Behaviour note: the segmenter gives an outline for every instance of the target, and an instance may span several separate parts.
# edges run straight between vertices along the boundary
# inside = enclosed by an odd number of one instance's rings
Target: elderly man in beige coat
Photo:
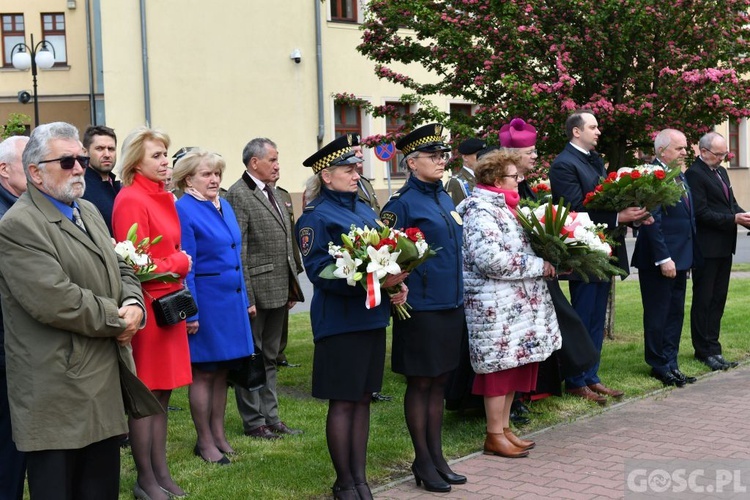
[[[0,221],[0,286],[5,321],[8,389],[14,440],[20,450],[27,452],[29,491],[32,499],[118,499],[120,459],[117,437],[127,432],[121,377],[129,383],[132,403],[149,403],[148,390],[133,377],[129,343],[143,321],[145,311],[139,283],[131,268],[115,255],[106,224],[94,205],[80,198],[85,188],[84,174],[87,164],[75,126],[59,122],[36,127],[22,156],[29,188]]]

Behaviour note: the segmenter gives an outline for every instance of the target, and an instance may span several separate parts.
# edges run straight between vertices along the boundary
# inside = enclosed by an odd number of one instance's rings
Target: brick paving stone
[[[419,500],[433,498],[469,499],[474,500],[524,498],[559,498],[575,500],[621,498],[625,495],[624,473],[626,460],[641,459],[672,459],[705,460],[725,458],[749,460],[750,452],[747,444],[750,440],[750,399],[747,395],[750,384],[750,363],[744,363],[736,369],[701,376],[698,382],[681,389],[660,390],[646,397],[614,404],[603,410],[594,409],[593,415],[529,434],[537,443],[529,458],[515,460],[475,453],[451,464],[454,471],[469,476],[468,484],[454,486],[452,492],[447,494],[431,493],[416,487],[413,479],[397,481],[375,489],[374,494],[378,499]]]

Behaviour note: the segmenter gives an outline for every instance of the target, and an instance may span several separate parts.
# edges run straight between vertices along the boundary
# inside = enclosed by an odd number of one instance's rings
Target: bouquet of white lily
[[[147,237],[137,242],[137,232],[138,224],[134,223],[129,229],[126,240],[116,243],[114,248],[116,253],[122,257],[125,262],[133,268],[136,275],[140,282],[152,281],[153,280],[164,282],[177,282],[179,279],[179,275],[170,272],[164,273],[158,273],[154,272],[157,267],[153,261],[149,251],[150,247],[160,242],[162,237],[158,236],[151,240]]]

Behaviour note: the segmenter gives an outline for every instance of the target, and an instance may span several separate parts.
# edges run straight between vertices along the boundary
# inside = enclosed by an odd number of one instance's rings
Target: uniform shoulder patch
[[[299,245],[302,255],[306,257],[309,253],[312,247],[314,240],[314,230],[310,227],[304,227],[299,230]]]
[[[396,227],[397,221],[397,216],[395,213],[388,211],[383,211],[380,215],[380,220],[387,226],[391,228]]]

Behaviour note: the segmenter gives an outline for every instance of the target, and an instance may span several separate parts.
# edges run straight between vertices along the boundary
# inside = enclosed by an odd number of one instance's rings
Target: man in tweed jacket
[[[300,430],[290,429],[279,419],[276,389],[277,373],[276,361],[279,349],[285,314],[298,298],[299,285],[293,256],[292,229],[287,213],[279,203],[273,184],[279,179],[278,149],[271,140],[264,138],[252,139],[245,147],[242,156],[246,169],[241,178],[228,190],[227,199],[235,212],[242,234],[243,271],[250,305],[249,312],[255,345],[264,357],[267,380],[266,385],[258,391],[252,393],[236,387],[236,399],[246,435],[273,440],[283,434],[300,434]]]

